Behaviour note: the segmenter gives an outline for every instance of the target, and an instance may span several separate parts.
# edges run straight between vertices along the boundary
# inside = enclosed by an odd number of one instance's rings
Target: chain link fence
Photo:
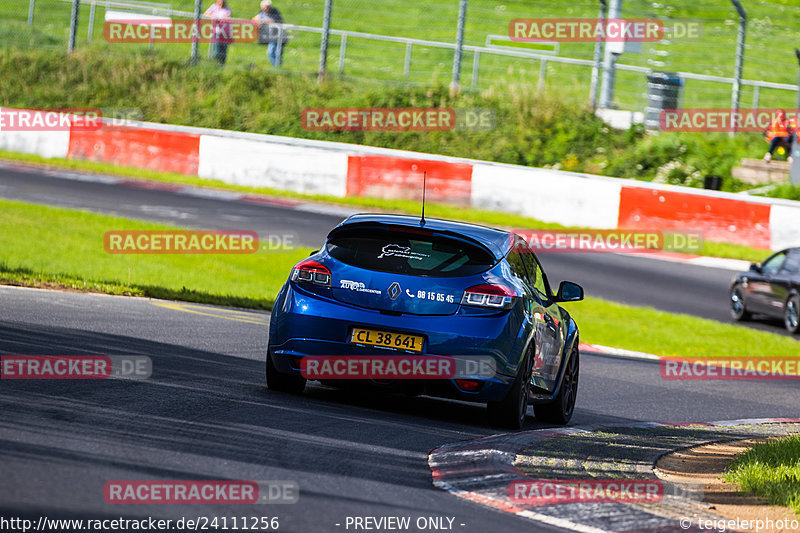
[[[570,4],[545,0],[435,0],[415,3],[404,0],[273,0],[273,7],[279,9],[290,35],[280,69],[314,74],[324,63],[327,74],[371,81],[430,85],[457,82],[465,89],[490,90],[552,90],[571,102],[584,103],[599,91],[601,105],[635,112],[646,110],[653,86],[648,87],[648,73],[665,72],[679,80],[679,106],[690,108],[717,108],[733,105],[737,91],[737,44],[741,22],[745,21],[738,100],[741,107],[795,107],[797,99],[798,63],[794,46],[800,46],[800,5],[794,0],[740,1],[747,19],[742,20],[732,0],[709,0],[701,3],[636,0],[609,0],[611,10],[618,1],[620,18],[660,19],[667,31],[657,42],[626,43],[623,53],[613,56],[614,91],[593,90],[592,79],[600,80],[603,73],[593,42],[515,42],[509,38],[509,23],[515,19],[597,18],[603,5],[597,1],[580,0]],[[102,30],[110,13],[174,18],[192,18],[196,0],[164,0],[158,3],[133,0],[82,0],[77,11],[74,47],[98,49],[110,54],[137,54],[156,53],[186,61],[191,55],[191,44],[151,43],[108,43]],[[69,43],[73,0],[10,0],[0,6],[6,22],[1,32],[6,46],[64,49]],[[231,45],[225,68],[246,68],[253,64],[268,64],[267,45],[241,42]],[[235,19],[250,19],[260,11],[259,0],[226,0]],[[688,38],[674,34],[675,22],[689,21],[701,28],[701,35]],[[211,61],[212,45],[200,45],[201,59]],[[323,31],[327,2],[329,9],[329,32]],[[322,58],[321,45],[327,34],[327,51]],[[459,47],[459,19],[464,25]],[[203,0],[202,11],[211,5],[211,0]]]

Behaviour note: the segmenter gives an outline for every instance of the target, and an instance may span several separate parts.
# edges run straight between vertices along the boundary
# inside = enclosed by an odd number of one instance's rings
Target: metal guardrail
[[[474,88],[477,84],[480,57],[483,53],[541,61],[539,84],[542,88],[548,60],[558,63],[594,67],[596,63],[592,60],[557,56],[550,53],[470,45],[464,45],[462,50],[474,52],[472,84]],[[455,50],[457,44],[413,38],[389,36],[355,31],[330,29],[330,34],[339,36],[341,40],[338,69],[341,74],[344,70],[348,37],[406,44],[406,51],[404,61],[404,76],[409,75],[412,46],[417,46]],[[794,91],[800,90],[798,85],[757,80],[741,79],[742,85],[754,87],[754,98],[753,107],[758,106],[758,89],[763,88]],[[691,72],[677,71],[677,75],[686,80],[707,81],[734,85],[735,79],[730,77],[700,74]],[[616,63],[616,69],[647,74],[653,72],[654,68]],[[286,28],[295,30],[321,34],[323,30],[319,28],[299,25],[284,24]]]
[[[481,56],[486,54],[540,61],[539,89],[544,88],[548,62],[593,67],[597,67],[594,60],[565,57],[556,55],[548,51],[536,51],[489,46],[463,45],[461,50],[473,52],[471,87],[477,87]],[[330,29],[329,34],[340,37],[340,46],[337,70],[343,74],[346,60],[348,38],[357,38],[378,41],[405,44],[405,52],[403,64],[403,74],[406,78],[410,73],[413,47],[421,47],[456,50],[457,44],[416,38],[391,36],[355,31]],[[170,4],[133,0],[84,0],[90,7],[89,39],[91,39],[96,5],[106,8],[125,9],[150,14],[193,18],[194,14],[189,12],[173,10]],[[800,90],[799,85],[758,80],[742,79],[741,84],[754,88],[752,107],[757,107],[760,88],[794,91]],[[735,91],[736,78],[732,77],[709,75],[690,72],[679,71],[675,73],[684,80],[704,81],[730,84]],[[650,67],[616,63],[616,69],[646,74],[657,70]],[[323,28],[290,24],[282,24],[285,29],[320,34],[324,32]],[[58,0],[69,3],[73,0]]]
[[[135,0],[83,0],[84,4],[88,3],[90,5],[89,20],[87,33],[87,37],[90,41],[93,36],[94,23],[97,5],[106,9],[120,9],[143,14],[168,16],[170,17],[176,12],[172,10],[171,4],[159,3]],[[72,3],[73,0],[58,0],[62,2]]]
[[[539,53],[551,55],[558,55],[560,48],[560,43],[557,41],[539,41],[541,42],[523,43],[516,43],[519,44],[525,44],[529,46],[519,46],[519,48],[526,48],[535,50]],[[509,49],[513,44],[504,45],[502,44],[496,44],[497,42],[508,43],[514,43],[513,39],[506,35],[487,34],[484,45],[487,48]],[[547,46],[551,47],[550,49],[546,49]]]
[[[177,12],[172,10],[171,4],[150,2],[135,0],[82,0],[82,3],[107,8],[120,9],[158,15],[159,14],[169,15]],[[72,0],[58,0],[62,2],[72,3]]]

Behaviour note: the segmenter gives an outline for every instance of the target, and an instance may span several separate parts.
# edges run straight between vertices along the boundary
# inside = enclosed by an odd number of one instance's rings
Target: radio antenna
[[[420,225],[423,226],[425,225],[425,211],[426,189],[426,171],[423,171],[423,191],[422,206],[422,210],[420,222]]]

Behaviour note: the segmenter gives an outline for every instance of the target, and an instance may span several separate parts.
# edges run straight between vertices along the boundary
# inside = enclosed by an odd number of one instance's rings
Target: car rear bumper
[[[499,401],[504,399],[515,378],[496,374],[493,378],[478,376],[472,377],[464,376],[471,381],[481,382],[479,389],[473,392],[462,389],[455,379],[396,379],[392,380],[376,379],[351,380],[343,379],[334,381],[338,384],[349,386],[366,385],[390,390],[405,391],[476,402]],[[276,369],[283,374],[301,375],[302,358],[317,355],[312,352],[322,351],[325,355],[333,353],[331,350],[343,351],[343,346],[315,339],[293,339],[282,345],[270,347],[270,354]],[[356,350],[351,355],[376,355],[374,350],[361,349],[362,353]],[[408,354],[412,359],[415,355]],[[387,355],[397,355],[395,352]]]
[[[482,383],[476,392],[465,391],[452,379],[375,381],[371,384],[390,388],[407,389],[428,394],[472,401],[500,401],[505,397],[515,378],[503,373],[509,362],[506,354],[514,350],[514,344],[505,339],[515,339],[517,332],[510,333],[508,314],[499,312],[474,314],[469,311],[446,316],[418,315],[391,315],[342,303],[299,290],[288,284],[278,297],[271,326],[269,351],[278,372],[300,375],[300,362],[303,356],[348,356],[353,355],[386,356],[445,356],[463,359],[491,358],[497,371],[493,377],[479,376],[463,376]],[[396,350],[361,346],[348,343],[353,326],[424,336],[423,352],[417,354]]]

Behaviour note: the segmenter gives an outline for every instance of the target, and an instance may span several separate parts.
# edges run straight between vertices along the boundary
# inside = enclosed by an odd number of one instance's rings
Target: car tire
[[[529,349],[526,353],[523,370],[518,373],[511,388],[504,399],[499,402],[487,402],[487,410],[489,424],[493,426],[517,430],[523,428],[528,406],[528,400],[533,362],[533,352]]]
[[[747,321],[752,318],[752,314],[747,310],[743,294],[742,288],[740,284],[736,284],[731,288],[729,300],[731,317],[736,321]]]
[[[789,333],[794,334],[800,333],[800,295],[796,294],[792,294],[787,300],[784,306],[784,323],[786,328]]]
[[[301,394],[304,390],[307,380],[301,376],[297,376],[280,373],[275,366],[273,362],[271,353],[268,352],[266,363],[266,378],[267,388],[274,391],[296,394]]]
[[[537,420],[563,425],[568,423],[574,411],[577,395],[579,376],[579,353],[577,339],[575,345],[567,362],[559,392],[553,400],[547,403],[534,405],[534,412]]]

